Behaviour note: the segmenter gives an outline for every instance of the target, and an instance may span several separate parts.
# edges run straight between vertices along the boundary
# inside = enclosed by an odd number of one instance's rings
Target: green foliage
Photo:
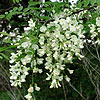
[[[18,3],[23,0],[13,0],[13,3]]]
[[[4,18],[6,16],[4,15],[0,15],[0,19]]]
[[[100,0],[79,0],[77,5],[78,7],[83,8],[95,6],[100,5]]]
[[[59,2],[46,2],[45,4],[41,4],[43,3],[39,1],[36,2],[32,0],[30,0],[29,3],[28,7],[27,8],[23,8],[23,6],[15,7],[11,10],[9,12],[5,12],[5,15],[0,15],[0,18],[5,18],[5,16],[7,20],[10,21],[11,19],[11,17],[12,19],[14,15],[22,15],[20,14],[29,15],[35,15],[33,16],[39,18],[37,19],[45,20],[49,20],[50,18],[50,14],[51,14],[53,10],[56,10],[54,11],[58,13],[63,10],[64,10],[64,7],[67,7],[68,9],[69,5],[66,1],[66,3],[62,2],[57,3]],[[46,13],[46,17],[45,14],[43,17],[39,17],[41,13],[44,9],[47,14]],[[19,1],[21,0],[15,0],[17,1],[14,0],[14,3]],[[41,7],[38,6],[42,5],[41,6]]]
[[[0,61],[5,59],[5,60],[9,61],[9,53],[11,53],[11,49],[17,47],[13,45],[13,46],[7,44],[12,43],[11,38],[8,33],[4,32],[0,32],[0,35],[4,35],[3,36],[8,38],[6,39],[2,38],[0,42]],[[8,45],[8,46],[7,47],[7,45]]]
[[[3,100],[11,100],[7,92],[0,92],[0,99]]]

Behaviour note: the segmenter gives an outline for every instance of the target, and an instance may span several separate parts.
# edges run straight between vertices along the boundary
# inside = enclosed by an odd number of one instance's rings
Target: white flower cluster
[[[15,65],[10,65],[10,74],[11,74],[10,78],[11,86],[15,86],[19,85],[21,88],[21,83],[27,81],[25,79],[26,77],[29,73],[28,72],[30,68],[28,68],[24,65],[21,64],[20,61],[16,61],[19,55],[21,55],[22,52],[18,51],[18,53],[14,54],[15,53],[11,53],[12,56],[9,58],[11,58],[10,62],[11,64],[15,62]],[[26,61],[26,63],[27,63],[27,62]]]
[[[96,44],[100,45],[100,40],[99,36],[100,30],[100,17],[97,17],[96,20],[96,24],[90,24],[88,25],[90,29],[90,39],[87,39],[88,44],[89,43]]]
[[[26,82],[25,77],[26,79],[26,77],[29,73],[28,72],[30,69],[31,68],[26,66],[27,63],[31,63],[32,56],[30,55],[26,55],[23,57],[20,56],[23,55],[22,50],[21,52],[20,48],[24,48],[25,49],[26,47],[26,51],[24,52],[28,52],[28,50],[30,46],[31,42],[30,44],[29,39],[25,38],[27,42],[25,42],[21,43],[21,45],[18,44],[20,44],[19,42],[22,38],[24,36],[19,36],[19,35],[15,38],[17,39],[14,39],[15,41],[14,40],[12,46],[13,44],[18,45],[17,48],[20,50],[17,50],[17,53],[11,53],[10,61],[9,62],[11,63],[10,67],[10,71],[11,77],[10,78],[11,86],[20,86],[21,88],[21,83],[24,82]],[[20,60],[19,59],[18,61],[19,57],[21,57]],[[18,38],[19,37],[21,38]]]
[[[35,26],[35,21],[34,23],[32,19],[31,19],[28,21],[29,27],[24,27],[24,30],[27,35],[28,33],[28,31],[32,29],[33,31]]]
[[[13,41],[12,46],[13,44],[17,45],[17,49],[18,49],[17,53],[11,53],[10,62],[11,63],[10,68],[11,78],[10,76],[11,85],[14,86],[20,86],[21,88],[21,83],[26,81],[26,77],[29,73],[30,75],[29,70],[32,71],[32,75],[38,73],[40,73],[40,75],[43,71],[43,69],[47,70],[45,74],[47,75],[46,81],[47,80],[51,80],[51,83],[50,88],[56,88],[61,87],[61,86],[60,82],[65,78],[69,83],[70,79],[69,76],[65,74],[65,70],[71,74],[73,74],[73,70],[70,69],[69,66],[65,66],[72,63],[74,63],[74,59],[76,59],[80,60],[84,57],[81,53],[81,51],[84,47],[84,43],[85,37],[84,32],[85,34],[83,23],[83,21],[78,19],[80,18],[78,17],[82,17],[80,13],[80,15],[76,14],[71,16],[66,16],[66,13],[64,12],[65,14],[62,13],[58,15],[56,13],[54,17],[54,21],[51,22],[46,25],[41,26],[40,28],[36,26],[32,19],[31,18],[29,22],[28,20],[29,26],[30,27],[25,27],[24,30],[25,30],[25,34],[22,34],[22,36],[18,35]],[[89,25],[90,29],[90,41],[88,38],[88,42],[91,43],[91,41],[95,40],[95,36],[96,38],[96,39],[95,43],[100,44],[100,41],[98,37],[98,33],[100,32],[100,17],[97,17],[96,20],[96,25],[92,24]],[[34,81],[32,85],[28,90],[28,94],[24,97],[28,100],[31,100],[32,98],[32,94],[33,90],[35,90],[39,91],[40,89]],[[34,35],[34,33],[38,32],[39,35],[37,36]],[[34,42],[37,37],[38,42],[36,43]],[[41,68],[41,65],[44,66],[42,70]],[[86,11],[82,13],[86,13],[88,11]]]
[[[32,95],[32,94],[34,91],[34,86],[33,88],[31,84],[28,90],[27,89],[28,93],[29,94],[25,95],[26,100],[27,99],[28,100],[35,100],[33,99],[34,97]],[[35,90],[38,91],[40,90],[40,87],[37,86],[37,84],[35,84]]]
[[[71,75],[73,72],[73,70],[68,69],[66,65],[68,63],[73,63],[73,59],[76,58],[80,60],[84,57],[80,54],[80,51],[83,47],[84,49],[83,43],[84,33],[83,28],[84,28],[80,21],[77,21],[76,16],[66,17],[67,16],[60,14],[62,15],[57,18],[56,15],[54,18],[56,19],[52,22],[51,22],[46,26],[44,25],[40,27],[39,44],[36,44],[32,43],[32,37],[28,36],[31,34],[27,30],[27,34],[21,36],[20,40],[23,40],[23,42],[20,42],[17,40],[13,43],[18,44],[17,48],[19,49],[17,53],[15,55],[13,52],[11,57],[10,63],[12,64],[10,69],[11,77],[10,76],[12,86],[17,86],[17,85],[21,86],[21,83],[26,81],[25,79],[28,74],[29,74],[28,71],[31,70],[33,71],[33,74],[38,73],[42,73],[42,69],[38,68],[37,65],[45,64],[43,65],[46,67],[44,68],[50,72],[46,73],[48,77],[47,76],[46,80],[52,80],[50,88],[56,87],[57,89],[60,85],[60,81],[62,81],[64,77],[65,77],[67,81],[70,81],[70,78],[66,75],[63,74],[64,70],[67,70]],[[31,18],[29,22],[28,20],[29,26],[28,30],[29,29],[31,29],[34,31],[35,24]],[[30,66],[27,67],[27,64],[30,63]],[[21,57],[21,55],[26,55],[23,57]],[[31,55],[28,54],[30,51]],[[24,50],[24,52],[22,51],[19,50]],[[35,56],[38,55],[39,57]],[[42,62],[46,61],[45,62],[45,63]],[[34,51],[35,53],[32,52]],[[23,39],[24,37],[24,41]],[[38,54],[35,54],[36,53]]]
[[[11,65],[10,66],[10,72],[11,76],[10,78],[11,86],[20,86],[21,88],[21,83],[24,82],[26,82],[26,77],[29,73],[29,70],[32,70],[34,74],[35,73],[42,73],[42,69],[37,68],[37,64],[40,65],[42,64],[44,59],[42,58],[35,57],[35,56],[33,52],[37,50],[39,48],[37,44],[32,43],[33,39],[30,39],[28,36],[30,35],[29,32],[32,28],[32,32],[34,30],[35,24],[31,18],[29,22],[28,20],[29,25],[29,29],[31,29],[27,31],[27,34],[23,34],[22,36],[18,35],[17,34],[16,38],[13,39],[13,43],[10,45],[17,45],[17,49],[18,49],[16,53],[11,53],[10,61],[9,61]],[[36,89],[35,90],[39,91],[39,86],[38,88],[35,84]],[[34,36],[33,37],[34,39]]]
[[[45,69],[49,70],[49,73],[47,73],[48,77],[47,76],[46,80],[50,80],[51,78],[52,82],[50,88],[61,86],[60,83],[63,79],[64,78],[63,71],[67,69],[66,63],[73,63],[73,60],[76,56],[79,60],[80,59],[84,57],[80,54],[80,51],[83,47],[84,49],[83,42],[83,38],[85,38],[83,29],[83,25],[79,22],[77,21],[75,16],[73,17],[71,17],[61,18],[47,24],[47,28],[46,26],[42,26],[40,29],[41,33],[39,37],[40,37],[39,41],[40,45],[40,47],[37,51],[39,56],[41,57],[45,55],[46,53],[45,61],[46,59],[45,68]],[[74,72],[72,70],[68,70],[70,74]],[[54,28],[53,30],[51,29]]]
[[[72,5],[77,3],[79,1],[77,0],[68,0]]]
[[[30,86],[29,90],[28,88],[28,94],[24,97],[28,100],[32,100],[32,94],[34,90],[32,86]]]

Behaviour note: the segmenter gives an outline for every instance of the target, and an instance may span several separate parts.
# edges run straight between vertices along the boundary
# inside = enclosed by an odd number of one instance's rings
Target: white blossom
[[[26,64],[31,62],[32,55],[31,57],[31,55],[27,55],[23,58],[21,58],[21,61],[23,65],[27,65]]]
[[[36,91],[40,91],[40,87],[37,86],[37,84],[35,84],[35,89]]]
[[[33,91],[33,87],[31,85],[30,88],[28,90],[29,93],[32,93]]]
[[[97,17],[96,20],[96,24],[99,28],[100,26],[100,17]]]
[[[29,93],[24,97],[28,100],[31,100],[32,98],[31,94]]]
[[[65,78],[67,82],[70,82],[70,79],[66,74]]]
[[[29,48],[30,44],[31,45],[30,41],[26,41],[28,42],[24,42],[20,45],[24,48]]]
[[[45,32],[47,30],[46,26],[41,26],[40,29],[41,32]]]
[[[34,23],[32,19],[31,19],[28,21],[29,25],[30,28],[34,28],[35,26],[35,21]]]

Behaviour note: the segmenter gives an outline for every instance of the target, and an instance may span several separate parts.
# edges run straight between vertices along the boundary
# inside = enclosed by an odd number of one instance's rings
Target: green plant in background
[[[88,7],[91,6],[89,7],[93,6],[100,5],[100,0],[79,0],[77,6],[81,8],[83,7],[86,8],[84,7]]]
[[[23,0],[13,0],[13,3],[18,3]]]

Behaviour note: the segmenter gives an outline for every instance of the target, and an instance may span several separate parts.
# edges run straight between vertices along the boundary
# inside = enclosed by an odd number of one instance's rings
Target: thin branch
[[[85,100],[87,99],[74,87],[69,81],[69,84],[80,96]]]
[[[98,6],[96,5],[92,7],[85,8],[81,10],[74,12],[68,16],[71,16],[75,14],[77,14],[81,12],[86,10],[90,10],[96,8]]]
[[[13,4],[12,3],[11,7],[10,7],[6,9],[2,9],[0,10],[0,14],[8,11],[12,9],[13,8]]]
[[[64,87],[64,82],[62,80],[62,84],[64,93],[65,100],[67,100],[66,96],[65,85]]]

